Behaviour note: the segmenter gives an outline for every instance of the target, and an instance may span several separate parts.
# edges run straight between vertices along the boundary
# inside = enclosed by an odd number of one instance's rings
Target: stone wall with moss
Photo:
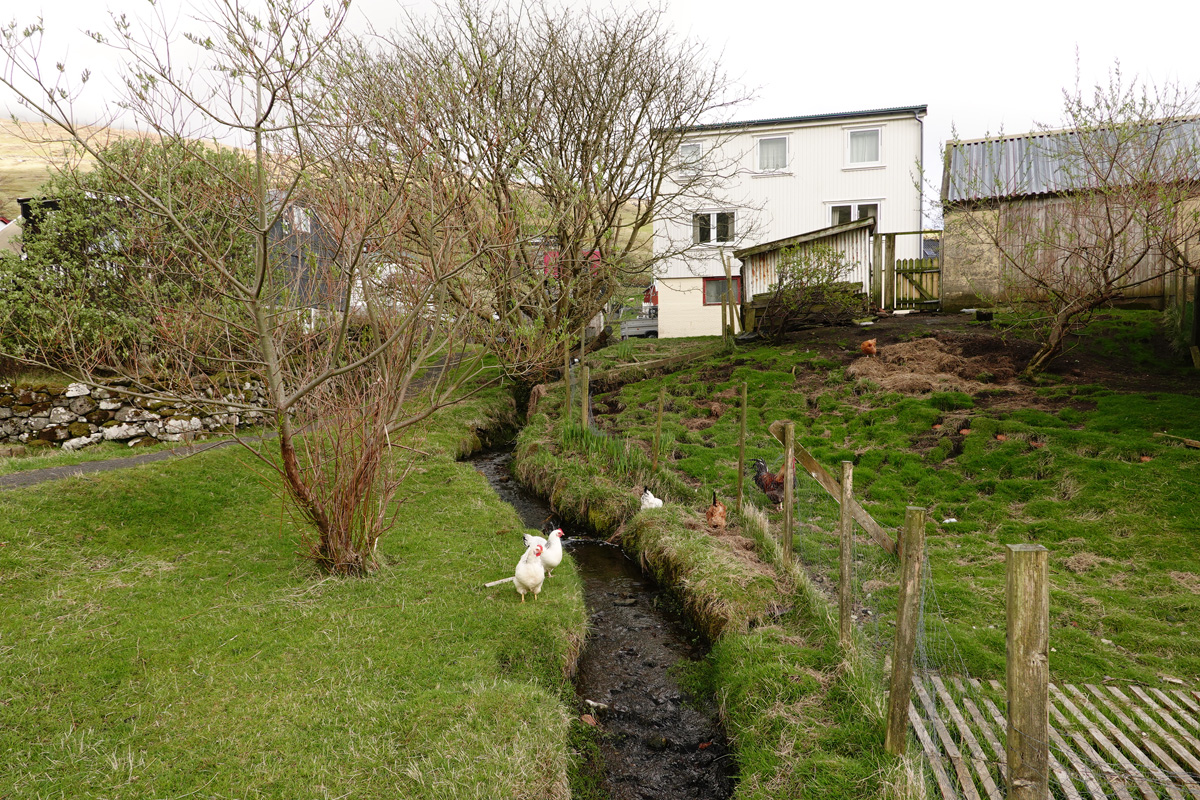
[[[108,386],[90,386],[77,382],[66,386],[16,386],[0,383],[0,442],[76,450],[101,441],[122,441],[132,447],[189,439],[204,433],[262,424],[264,415],[260,409],[265,407],[265,388],[258,380],[223,385],[215,384],[204,393],[215,402],[210,405],[165,401],[133,396],[128,390],[128,384],[114,383]],[[218,401],[250,406],[251,410],[234,411]]]

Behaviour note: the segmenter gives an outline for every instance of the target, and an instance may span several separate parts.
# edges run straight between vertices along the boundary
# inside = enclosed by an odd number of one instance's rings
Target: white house
[[[920,181],[925,105],[916,106],[697,126],[685,130],[676,182],[682,186],[701,174],[709,177],[706,191],[685,192],[655,220],[654,245],[656,255],[671,254],[659,261],[655,276],[659,294],[659,337],[714,335],[720,332],[721,298],[726,282],[722,257],[729,259],[736,297],[743,299],[738,265],[732,251],[874,216],[877,234],[922,230]],[[898,237],[896,256],[906,258],[920,257],[921,237]]]

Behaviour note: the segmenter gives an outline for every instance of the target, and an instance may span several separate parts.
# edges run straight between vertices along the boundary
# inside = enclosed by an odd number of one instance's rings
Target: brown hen
[[[712,504],[706,511],[706,518],[709,526],[715,529],[724,529],[726,526],[726,506],[718,499],[716,491],[714,491]]]

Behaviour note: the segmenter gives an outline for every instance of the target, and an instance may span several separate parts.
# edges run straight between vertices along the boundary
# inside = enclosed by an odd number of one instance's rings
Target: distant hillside
[[[38,123],[14,122],[10,119],[0,119],[0,216],[12,219],[20,213],[15,198],[32,195],[48,177],[52,166],[65,164],[72,151],[60,132]],[[137,136],[136,132],[114,129],[90,129],[87,133],[118,138]],[[85,165],[91,163],[91,158],[84,158]]]

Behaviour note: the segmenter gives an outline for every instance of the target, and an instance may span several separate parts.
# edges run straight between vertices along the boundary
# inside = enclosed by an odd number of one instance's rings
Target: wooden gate
[[[872,289],[871,294],[872,300],[879,308],[890,309],[941,310],[941,257],[896,259],[896,237],[921,236],[923,243],[926,238],[940,237],[940,231],[911,231],[911,232],[875,234],[874,238],[871,269]]]
[[[896,259],[894,266],[894,309],[939,309],[941,304],[940,279],[941,268],[937,259],[924,258],[920,259]]]

